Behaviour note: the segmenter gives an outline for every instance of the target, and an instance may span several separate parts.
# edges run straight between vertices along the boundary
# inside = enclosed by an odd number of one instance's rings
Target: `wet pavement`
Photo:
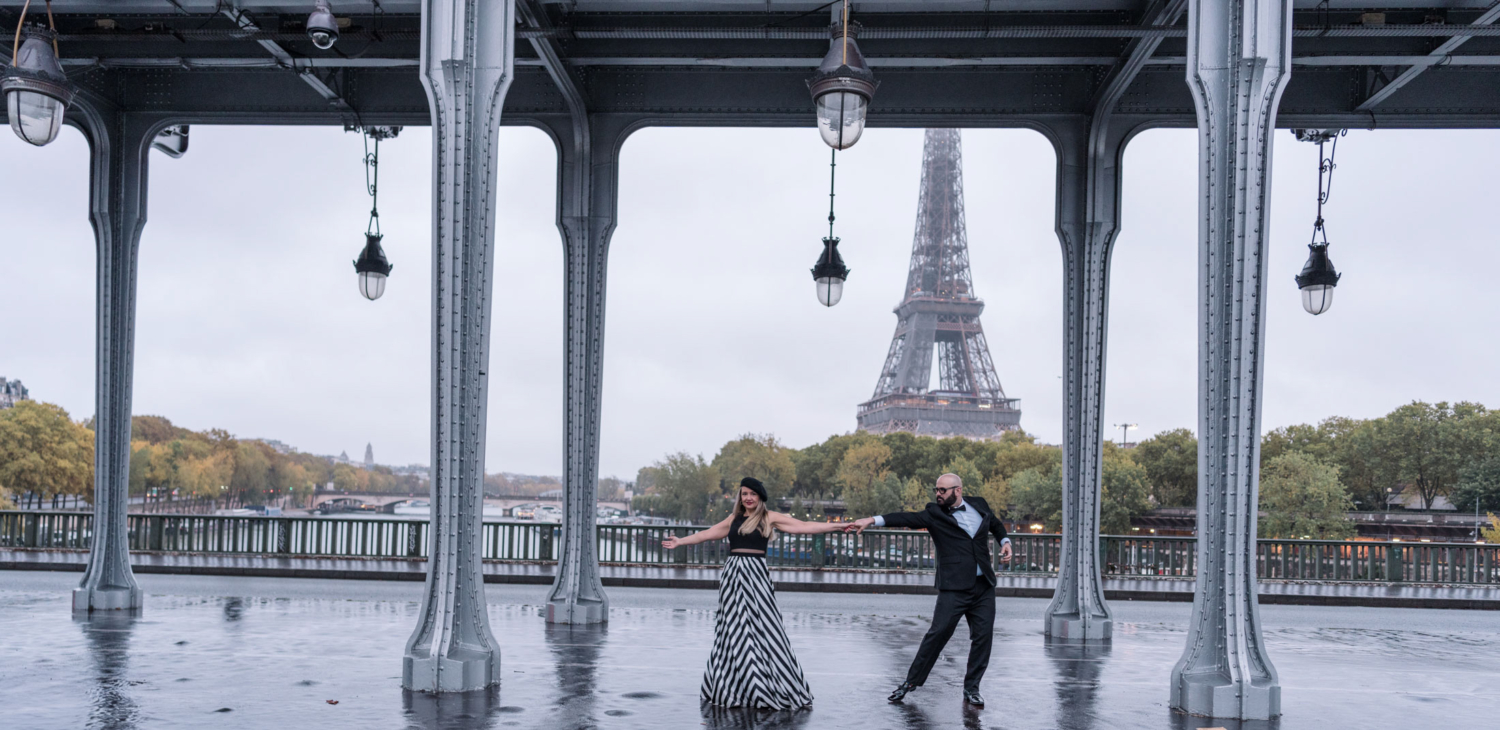
[[[399,686],[401,648],[416,620],[420,583],[144,575],[148,606],[141,618],[72,619],[66,594],[78,577],[66,573],[0,572],[0,727],[11,728],[587,728],[1067,728],[1386,728],[1491,726],[1500,708],[1500,615],[1496,612],[1268,605],[1262,609],[1270,655],[1282,677],[1284,717],[1271,723],[1237,723],[1176,715],[1166,707],[1168,674],[1182,648],[1189,605],[1116,602],[1116,638],[1109,648],[1048,645],[1040,633],[1043,599],[1000,598],[994,658],[982,689],[990,704],[982,710],[964,709],[960,695],[967,635],[961,626],[927,684],[898,706],[883,698],[899,682],[927,624],[933,598],[919,595],[784,594],[779,597],[789,635],[816,697],[813,709],[792,714],[700,708],[696,690],[713,637],[713,591],[615,588],[607,627],[551,627],[541,620],[545,586],[487,585],[492,627],[503,648],[501,687],[492,692],[441,698],[403,692]]]
[[[193,554],[133,552],[130,559],[136,574],[210,575],[260,578],[267,577],[406,581],[419,582],[425,580],[425,559]],[[1262,604],[1283,604],[1500,610],[1500,585],[1429,585],[1408,583],[1262,580],[1259,587]],[[873,593],[934,595],[933,574],[920,572],[781,568],[771,568],[771,577],[779,592]],[[622,565],[599,566],[604,587],[717,589],[718,567]],[[1192,601],[1193,579],[1152,576],[1105,576],[1103,586],[1107,600]],[[0,570],[83,571],[89,553],[82,550],[0,548]],[[482,566],[485,583],[550,585],[555,581],[556,563],[486,561]],[[1002,597],[1051,598],[1057,579],[1054,575],[1000,572],[996,594]]]

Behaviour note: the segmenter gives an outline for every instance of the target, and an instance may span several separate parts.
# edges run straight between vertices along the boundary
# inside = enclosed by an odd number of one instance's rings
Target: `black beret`
[[[747,476],[742,479],[740,483],[741,487],[749,488],[758,494],[762,501],[768,501],[768,494],[762,482],[756,478]]]

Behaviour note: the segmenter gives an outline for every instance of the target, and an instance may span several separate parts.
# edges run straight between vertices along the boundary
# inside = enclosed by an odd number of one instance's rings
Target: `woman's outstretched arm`
[[[696,544],[704,542],[722,539],[728,536],[733,517],[733,514],[713,526],[684,537],[669,537],[662,541],[663,548],[672,549],[679,546]]]
[[[798,520],[786,514],[770,512],[771,523],[779,530],[791,534],[817,534],[837,532],[843,532],[844,526],[836,523],[820,522],[810,522]]]

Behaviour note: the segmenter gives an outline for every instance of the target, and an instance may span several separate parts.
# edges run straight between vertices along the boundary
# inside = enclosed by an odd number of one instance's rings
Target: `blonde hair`
[[[765,500],[757,500],[757,505],[753,513],[747,515],[740,529],[740,534],[747,535],[759,531],[767,540],[774,536],[774,527],[771,522]],[[746,515],[743,500],[737,496],[733,513],[736,516]]]

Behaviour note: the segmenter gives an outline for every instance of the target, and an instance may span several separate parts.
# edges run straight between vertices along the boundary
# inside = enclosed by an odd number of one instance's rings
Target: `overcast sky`
[[[852,272],[839,306],[819,307],[809,272],[826,231],[828,150],[811,129],[647,129],[624,145],[618,225],[611,248],[603,407],[602,474],[625,476],[673,451],[712,455],[725,441],[745,432],[768,433],[797,448],[855,428],[855,406],[870,396],[892,334],[912,243],[923,131],[874,129],[839,159],[837,236]],[[410,128],[382,147],[381,218],[394,271],[381,301],[360,298],[351,262],[360,250],[367,211],[359,136],[326,127],[193,127],[190,152],[178,161],[152,154],[149,220],[141,242],[134,408],[192,429],[223,428],[239,436],[276,438],[307,452],[360,455],[368,441],[381,464],[428,463],[430,456],[430,137],[426,128]],[[1332,311],[1316,318],[1302,312],[1293,279],[1306,257],[1316,189],[1316,147],[1276,133],[1264,421],[1268,428],[1337,416],[1374,417],[1412,399],[1500,402],[1494,169],[1500,158],[1500,132],[1353,131],[1341,142],[1328,222],[1332,258],[1344,276]],[[1160,129],[1137,137],[1125,155],[1124,223],[1114,254],[1105,423],[1140,423],[1130,439],[1196,423],[1196,132]],[[87,147],[70,129],[50,147],[36,149],[0,132],[0,376],[22,380],[36,399],[61,404],[77,419],[93,413],[95,244],[87,216]],[[1039,134],[1018,130],[967,130],[963,139],[971,262],[994,361],[1008,396],[1021,398],[1022,425],[1045,442],[1058,443],[1061,429],[1061,263],[1053,227],[1054,153]],[[561,471],[562,251],[554,220],[555,150],[539,131],[510,127],[502,132],[487,470],[557,475]]]

